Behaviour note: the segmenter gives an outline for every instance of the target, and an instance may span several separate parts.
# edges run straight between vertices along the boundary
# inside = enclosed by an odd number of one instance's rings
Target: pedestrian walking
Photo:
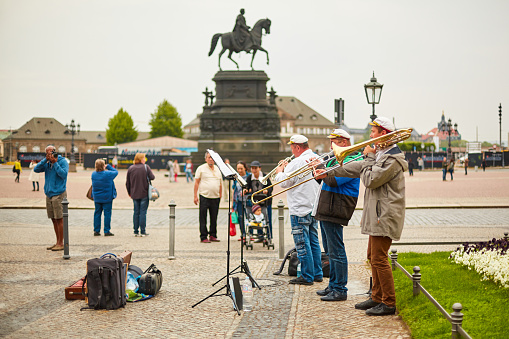
[[[30,170],[31,169],[28,180],[32,182],[33,188],[32,192],[33,191],[36,191],[36,189],[35,187],[37,183],[37,191],[39,191],[39,182],[40,174],[35,172],[34,169],[37,163],[37,161],[33,159],[29,165]]]
[[[454,158],[451,158],[449,163],[448,166],[448,172],[450,173],[451,181],[453,181],[453,176],[455,163],[454,162]]]
[[[146,160],[144,153],[137,153],[135,156],[133,165],[128,168],[126,179],[126,186],[129,197],[133,200],[134,209],[133,214],[133,220],[134,236],[146,236],[150,235],[146,231],[146,215],[149,204],[148,191],[148,179],[152,180],[156,179],[150,167],[145,164]]]
[[[447,159],[446,157],[443,157],[442,167],[443,177],[443,181],[446,181],[446,176],[448,168],[448,164]]]
[[[419,171],[425,170],[424,169],[424,160],[420,157],[418,157],[418,161]]]
[[[193,165],[191,159],[186,160],[185,168],[186,180],[188,184],[190,180],[192,183],[194,180],[192,172],[193,170]]]
[[[56,149],[53,145],[46,146],[46,158],[42,160],[35,166],[34,171],[38,173],[45,172],[45,181],[44,190],[46,197],[46,205],[47,215],[52,221],[56,238],[56,242],[54,245],[47,247],[47,250],[59,251],[64,249],[63,238],[63,210],[62,203],[63,199],[67,197],[66,190],[66,183],[69,167],[67,160],[62,156],[57,154]]]
[[[112,160],[112,166],[116,169],[118,169],[118,159],[116,155],[115,155]]]
[[[106,165],[104,159],[97,159],[95,163],[95,172],[93,172],[91,176],[92,182],[92,196],[95,204],[94,219],[94,236],[100,236],[102,214],[104,211],[104,236],[113,236],[114,234],[110,232],[111,228],[112,202],[116,198],[117,194],[114,182],[115,177],[118,175],[118,171],[111,165]]]
[[[22,169],[21,164],[19,159],[16,159],[13,167],[13,171],[16,175],[15,182],[19,183],[20,173],[21,175]]]
[[[180,167],[177,159],[175,159],[173,163],[174,180],[176,182],[177,182],[177,178],[180,173]]]
[[[483,172],[485,172],[486,164],[486,160],[483,156],[482,164]],[[484,154],[483,155],[484,157]]]
[[[169,159],[166,167],[169,172],[168,173],[169,182],[171,183],[173,179],[174,175],[173,160],[171,159]]]
[[[218,242],[220,241],[217,237],[217,218],[220,202],[222,195],[222,174],[207,151],[204,156],[206,162],[198,167],[195,173],[194,198],[194,204],[199,206],[200,239],[202,243]],[[210,229],[207,231],[207,212],[209,213],[210,219]]]
[[[409,175],[412,176],[413,176],[414,164],[411,158],[409,158],[408,163]]]
[[[465,174],[466,176],[467,174],[468,168],[468,164],[469,162],[468,156],[465,156],[464,162]]]

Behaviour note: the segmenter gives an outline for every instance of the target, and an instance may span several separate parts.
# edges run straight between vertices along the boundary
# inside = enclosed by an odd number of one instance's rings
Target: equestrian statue
[[[252,30],[246,25],[246,21],[244,15],[245,11],[241,8],[240,13],[237,17],[233,32],[223,33],[224,34],[218,33],[213,36],[211,43],[211,47],[208,55],[211,56],[214,51],[218,41],[221,37],[222,50],[219,54],[219,69],[222,70],[220,63],[221,57],[226,50],[229,50],[228,58],[234,62],[239,70],[239,66],[236,61],[231,58],[233,53],[239,53],[243,51],[250,54],[252,50],[251,70],[253,68],[253,61],[257,51],[259,50],[265,52],[267,56],[267,64],[269,64],[269,57],[268,53],[261,45],[262,29],[265,30],[266,34],[270,34],[270,29],[271,21],[268,19],[261,19],[257,21]]]

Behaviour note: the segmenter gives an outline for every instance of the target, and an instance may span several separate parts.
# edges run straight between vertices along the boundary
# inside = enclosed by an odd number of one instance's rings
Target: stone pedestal
[[[275,103],[271,103],[267,98],[267,88],[266,84],[269,79],[265,71],[219,71],[213,78],[216,84],[216,99],[213,104],[204,107],[200,120],[201,133],[198,142],[198,152],[193,154],[193,163],[198,164],[203,163],[204,152],[208,149],[212,149],[220,154],[223,159],[229,158],[232,163],[241,160],[248,162],[257,160],[264,164],[272,165],[288,155],[281,156],[280,121]],[[263,167],[265,171],[271,170],[267,167]]]

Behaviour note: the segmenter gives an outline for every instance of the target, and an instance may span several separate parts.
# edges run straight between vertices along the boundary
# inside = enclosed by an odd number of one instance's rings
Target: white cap
[[[303,144],[308,142],[308,138],[302,135],[293,135],[288,143],[289,144]]]
[[[374,121],[369,123],[369,125],[381,127],[385,130],[389,132],[391,132],[395,131],[395,127],[391,120],[385,117],[379,117],[374,120]]]
[[[345,131],[346,130],[340,129],[336,129],[327,137],[331,139],[337,138],[341,138],[340,137],[350,140],[351,138],[350,134]]]

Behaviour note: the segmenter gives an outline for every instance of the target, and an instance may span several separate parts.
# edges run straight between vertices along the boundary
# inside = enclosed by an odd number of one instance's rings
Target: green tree
[[[182,123],[181,118],[175,107],[173,106],[165,99],[158,107],[156,111],[151,114],[151,119],[149,123],[151,127],[150,136],[152,138],[164,136],[171,136],[181,138],[183,137]]]
[[[108,128],[106,132],[107,145],[113,145],[116,143],[122,143],[134,141],[138,137],[138,133],[134,127],[133,121],[131,117],[127,112],[120,108],[116,115],[111,118],[108,123]]]

